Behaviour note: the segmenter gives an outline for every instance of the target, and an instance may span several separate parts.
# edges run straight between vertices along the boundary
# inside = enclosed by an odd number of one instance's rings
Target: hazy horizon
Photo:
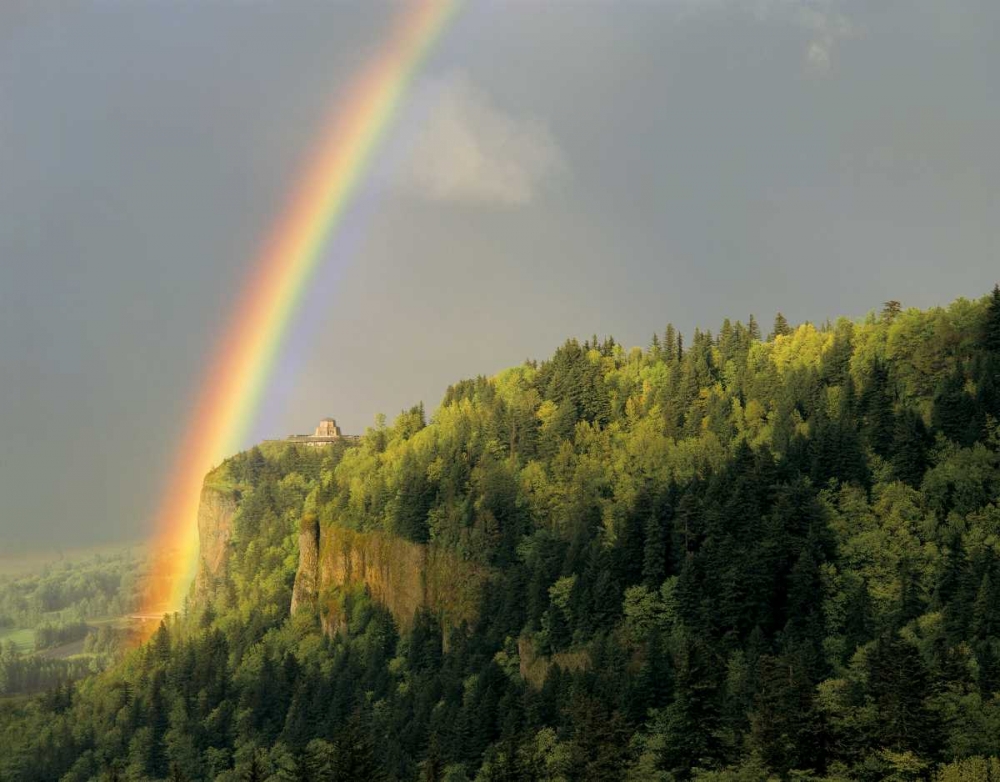
[[[983,2],[762,2],[748,8],[727,0],[679,1],[660,4],[469,5],[420,70],[293,327],[251,441],[311,430],[322,416],[334,416],[345,432],[361,432],[379,411],[390,417],[421,400],[432,411],[451,382],[549,355],[566,337],[610,334],[627,346],[644,344],[670,320],[686,334],[753,313],[766,331],[778,309],[792,322],[863,316],[890,298],[921,308],[986,294],[999,277],[1000,88],[999,7]],[[143,539],[210,357],[250,267],[309,155],[322,122],[357,71],[384,41],[392,5],[296,4],[16,3],[0,8],[0,356],[5,371],[0,415],[0,553]]]

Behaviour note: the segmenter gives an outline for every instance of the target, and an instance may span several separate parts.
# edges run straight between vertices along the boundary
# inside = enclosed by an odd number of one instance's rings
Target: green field
[[[13,642],[22,654],[30,654],[35,652],[35,630],[26,628],[0,630],[0,643],[6,643]],[[37,653],[42,657],[54,659],[83,656],[85,639],[83,638],[43,650]],[[127,630],[133,624],[128,616],[117,616],[115,617],[104,617],[88,620],[87,624],[90,626],[90,632],[95,632],[100,626],[108,625],[120,630]]]
[[[13,642],[18,648],[20,652],[25,653],[33,651],[34,647],[34,629],[16,628],[18,629],[0,629],[0,642],[7,643]]]

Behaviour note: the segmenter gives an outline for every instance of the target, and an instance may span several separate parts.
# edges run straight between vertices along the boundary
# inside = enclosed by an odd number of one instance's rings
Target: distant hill
[[[63,549],[52,548],[23,551],[15,553],[0,550],[0,577],[36,573],[47,567],[61,564],[78,562],[98,556],[115,556],[128,551],[142,556],[150,545],[144,540],[131,541],[115,542]]]

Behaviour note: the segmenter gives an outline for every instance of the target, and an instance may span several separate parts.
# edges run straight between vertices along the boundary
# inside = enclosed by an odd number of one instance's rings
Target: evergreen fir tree
[[[385,775],[378,761],[368,728],[360,711],[356,710],[339,731],[334,741],[335,751],[334,771],[332,779],[345,782],[349,780],[367,780],[377,782],[384,779]]]
[[[910,409],[905,409],[896,418],[891,449],[891,457],[894,473],[899,479],[915,487],[919,487],[926,469],[930,444],[927,429],[919,413]]]
[[[885,458],[891,457],[895,428],[895,421],[892,395],[890,390],[888,369],[882,361],[875,361],[867,384],[863,392],[861,401],[865,414],[865,434],[868,444],[874,452]]]
[[[901,302],[894,300],[885,302],[882,311],[882,319],[884,323],[891,324],[902,311]]]
[[[714,676],[710,649],[692,639],[686,637],[681,644],[675,667],[675,699],[665,710],[665,754],[668,768],[679,778],[687,778],[695,766],[703,765],[716,754],[717,730],[720,718],[717,699],[717,683]]]
[[[984,350],[1000,355],[1000,284],[996,284],[990,295],[982,329],[981,345]]]
[[[971,629],[977,638],[984,640],[994,637],[1000,637],[1000,591],[995,587],[988,571],[983,576],[972,608],[972,625]]]
[[[879,715],[879,738],[884,746],[900,752],[911,751],[919,753],[929,750],[935,745],[938,721],[924,702],[929,693],[929,682],[927,672],[918,650],[893,631],[878,637],[867,657],[868,691],[873,699]]]
[[[977,411],[974,398],[966,391],[966,377],[960,365],[956,365],[955,370],[946,378],[934,399],[932,415],[932,422],[935,429],[939,429],[950,439],[964,446],[971,445],[981,433],[981,427],[977,418]]]
[[[792,330],[786,319],[782,313],[778,312],[775,317],[772,331],[768,338],[768,341],[773,341],[776,337],[790,335]]]
[[[675,360],[676,336],[676,332],[672,323],[668,323],[665,330],[662,346],[663,357],[666,362],[671,363]]]
[[[668,519],[663,519],[655,512],[651,512],[647,517],[645,527],[645,536],[642,560],[642,581],[649,589],[658,589],[666,576],[668,529]]]
[[[244,778],[247,782],[262,782],[266,779],[267,775],[261,752],[255,752],[252,757],[248,768]]]

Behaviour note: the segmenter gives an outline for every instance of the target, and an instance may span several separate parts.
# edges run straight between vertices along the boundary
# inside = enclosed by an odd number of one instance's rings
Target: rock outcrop
[[[291,613],[295,614],[303,604],[315,604],[318,587],[319,566],[318,566],[320,531],[318,520],[314,514],[307,514],[302,519],[298,541],[299,561],[294,583],[291,604]]]
[[[293,586],[290,608],[292,615],[304,609],[316,610],[326,632],[333,633],[346,627],[348,600],[360,590],[388,609],[401,629],[410,630],[417,610],[425,609],[435,614],[445,631],[476,619],[482,592],[489,577],[488,568],[465,561],[455,551],[433,544],[416,543],[382,531],[360,532],[333,524],[321,524],[314,513],[305,513],[300,524],[298,540],[298,565]],[[196,600],[210,600],[226,577],[240,495],[238,488],[210,473],[202,490],[198,516],[200,551],[195,587]]]
[[[206,480],[201,493],[198,515],[198,525],[200,552],[195,589],[196,596],[201,597],[211,595],[218,579],[224,576],[233,532],[233,521],[237,511],[239,498],[237,492],[230,488],[214,484]]]
[[[415,543],[381,531],[360,532],[333,525],[318,525],[315,520],[303,525],[299,540],[299,564],[292,601],[293,614],[307,604],[316,608],[327,632],[334,632],[345,627],[344,596],[359,588],[388,609],[402,630],[409,630],[418,609],[427,609],[437,616],[443,628],[449,629],[476,619],[481,593],[488,576],[487,569],[465,561],[453,552],[438,546]]]

